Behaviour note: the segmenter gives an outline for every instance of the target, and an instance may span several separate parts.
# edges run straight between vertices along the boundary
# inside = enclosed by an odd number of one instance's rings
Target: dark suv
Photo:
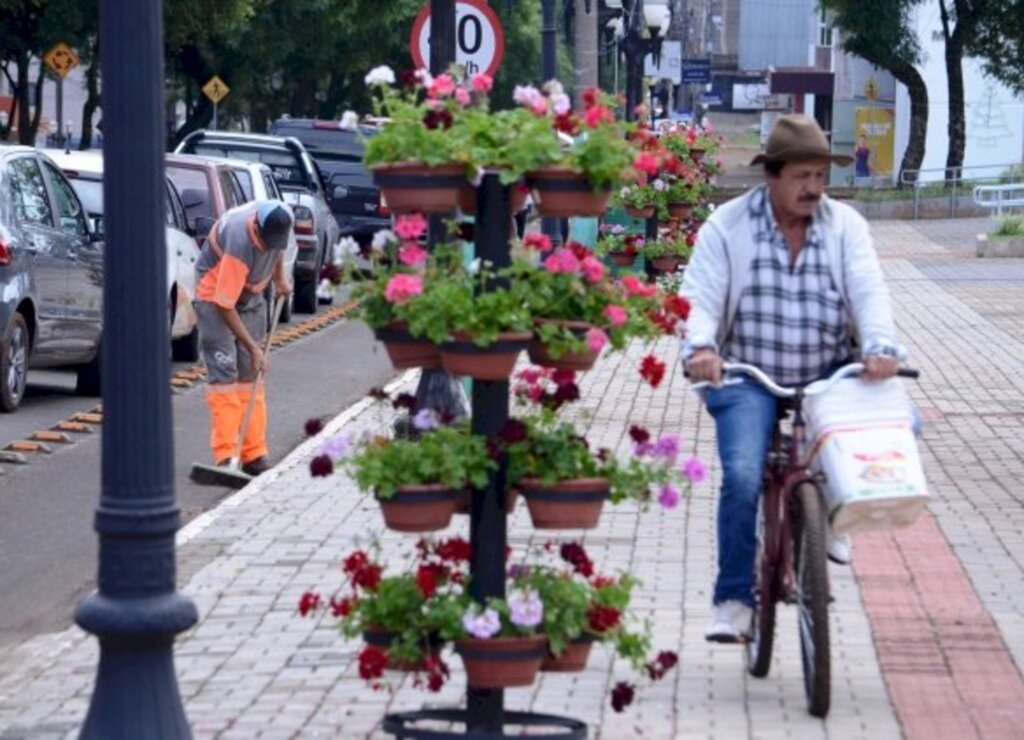
[[[295,217],[295,234],[299,249],[294,270],[293,310],[302,313],[315,313],[318,304],[317,290],[320,279],[321,265],[333,259],[333,248],[339,238],[339,230],[328,204],[330,193],[317,164],[300,141],[292,137],[201,130],[189,134],[177,148],[175,152],[264,163],[270,168],[285,200],[292,205]]]
[[[293,137],[301,141],[320,167],[331,193],[331,209],[343,236],[352,236],[360,241],[367,241],[377,231],[389,227],[391,223],[381,202],[380,193],[362,162],[364,149],[363,138],[374,135],[378,129],[361,125],[358,130],[343,127],[336,121],[283,118],[273,123],[270,133]]]

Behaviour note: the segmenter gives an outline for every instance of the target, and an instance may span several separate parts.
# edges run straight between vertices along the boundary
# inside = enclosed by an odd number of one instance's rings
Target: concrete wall
[[[741,0],[739,32],[739,69],[744,70],[759,70],[769,67],[804,66],[808,65],[808,48],[815,43],[817,33],[816,22],[816,0]]]

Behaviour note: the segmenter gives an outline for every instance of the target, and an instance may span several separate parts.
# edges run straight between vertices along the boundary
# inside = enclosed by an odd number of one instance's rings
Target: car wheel
[[[317,280],[314,278],[296,282],[293,297],[293,311],[300,313],[316,313],[317,309]]]
[[[196,362],[199,358],[199,333],[198,326],[194,326],[192,330],[188,335],[172,340],[172,360],[176,362]]]
[[[0,340],[0,411],[9,412],[14,411],[19,405],[25,393],[30,340],[27,324],[21,313],[15,313]]]
[[[101,348],[98,344],[96,354],[92,361],[78,369],[76,386],[75,391],[76,395],[97,397],[102,395],[101,388]]]

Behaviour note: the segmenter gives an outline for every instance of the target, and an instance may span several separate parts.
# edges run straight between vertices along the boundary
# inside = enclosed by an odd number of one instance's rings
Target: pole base
[[[503,730],[473,730],[468,727],[468,712],[463,709],[445,710],[422,710],[384,715],[383,730],[397,738],[407,738],[427,740],[453,740],[467,738],[478,740],[498,740],[506,738],[519,738],[523,736],[522,728],[527,727],[545,728],[551,731],[544,733],[543,737],[561,740],[587,740],[587,725],[576,719],[540,713],[511,711],[505,711],[503,727],[510,726],[517,728],[515,732],[507,734]],[[445,722],[466,727],[463,731],[420,728],[411,726],[422,722]]]

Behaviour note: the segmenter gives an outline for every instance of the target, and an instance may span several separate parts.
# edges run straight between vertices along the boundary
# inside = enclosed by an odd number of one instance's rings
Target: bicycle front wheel
[[[747,668],[751,675],[758,678],[766,678],[770,669],[773,649],[776,615],[776,568],[767,550],[769,543],[767,538],[766,511],[777,511],[773,496],[765,495],[760,499],[757,526],[757,550],[755,566],[755,604],[753,621],[750,639],[746,646]],[[773,527],[778,528],[780,524],[775,522]]]
[[[810,714],[817,717],[826,717],[830,707],[830,643],[828,614],[829,592],[825,538],[826,522],[820,489],[812,482],[804,482],[797,487],[792,498],[793,511],[792,524],[796,598],[805,689]]]

